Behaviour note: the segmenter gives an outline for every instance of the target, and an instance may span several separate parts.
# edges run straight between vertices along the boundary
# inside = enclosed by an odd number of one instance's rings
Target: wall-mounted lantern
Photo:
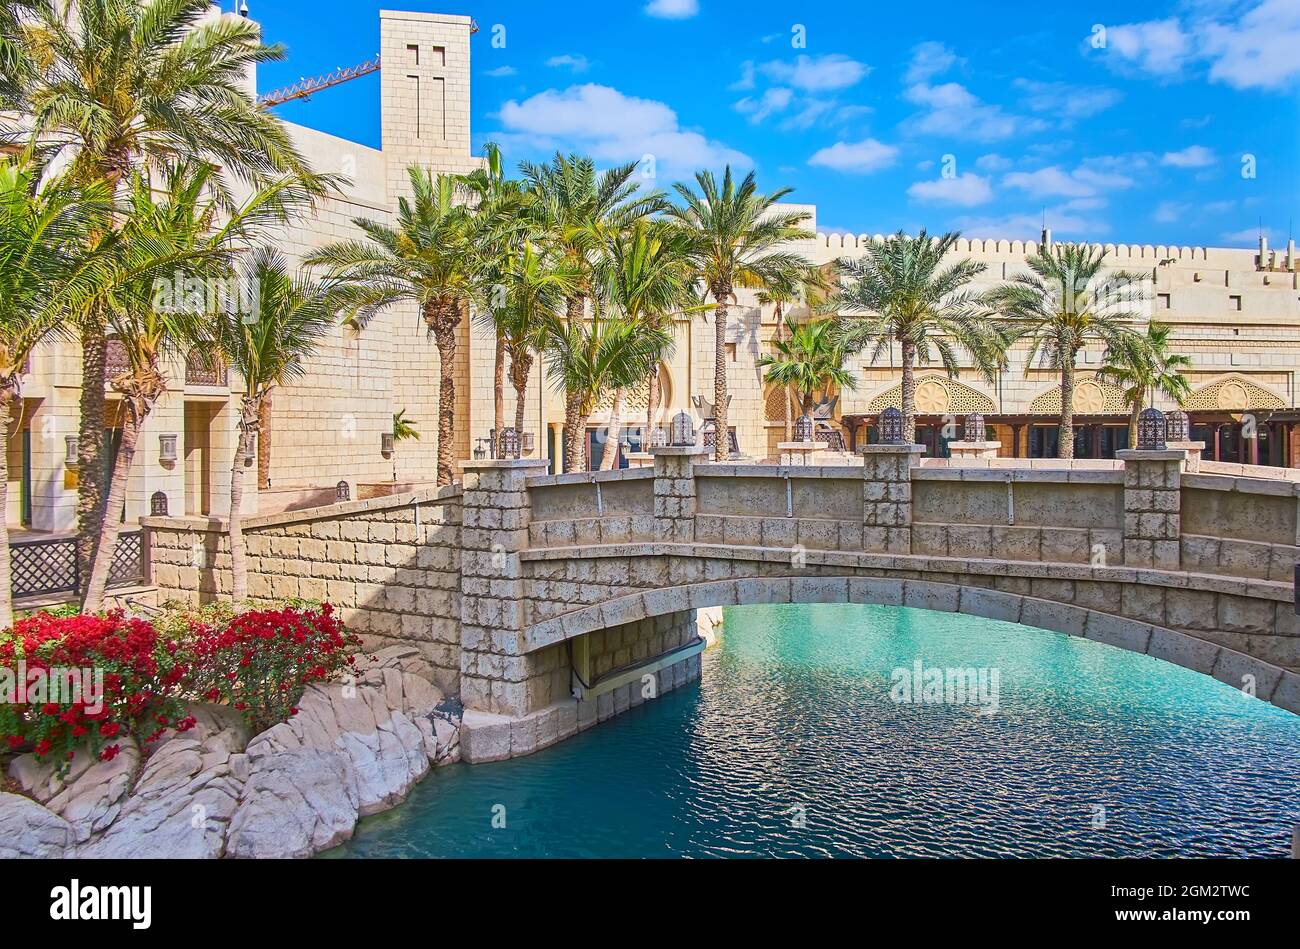
[[[157,491],[151,495],[150,502],[150,512],[151,516],[168,516],[168,499],[167,494],[161,491]]]
[[[904,425],[903,414],[898,408],[888,407],[880,414],[878,427],[881,444],[898,445],[904,444]]]
[[[690,447],[696,445],[696,435],[693,421],[687,413],[679,412],[672,421],[672,445],[678,447]]]
[[[1175,410],[1165,414],[1166,434],[1166,442],[1183,442],[1190,441],[1190,419],[1186,412],[1179,410]]]
[[[521,437],[521,445],[523,453],[532,453],[535,445],[535,440],[533,432],[524,432]]]
[[[1138,449],[1146,451],[1157,451],[1166,449],[1166,420],[1164,415],[1160,410],[1153,408],[1147,408],[1140,413],[1138,423]]]
[[[381,453],[385,459],[391,458],[395,450],[395,437],[393,432],[383,432],[381,435]]]
[[[159,458],[160,463],[166,466],[174,465],[178,459],[177,447],[178,441],[178,434],[159,434],[159,447],[160,451]]]
[[[78,467],[79,439],[77,435],[69,435],[65,437],[65,465],[70,468],[74,468]]]

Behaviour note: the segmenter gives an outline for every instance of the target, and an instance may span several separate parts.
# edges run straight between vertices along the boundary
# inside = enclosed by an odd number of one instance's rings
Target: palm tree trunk
[[[0,516],[0,631],[9,628],[13,623],[11,565],[7,516]],[[12,415],[11,407],[16,403],[13,389],[7,386],[0,390],[0,515],[7,515],[8,471],[8,431]]]
[[[1067,354],[1061,361],[1061,404],[1062,410],[1058,438],[1058,458],[1072,460],[1074,456],[1074,434],[1073,409],[1074,377],[1073,354]]]
[[[914,367],[916,352],[914,343],[905,339],[901,345],[902,371],[901,396],[901,410],[903,414],[905,443],[916,444],[915,372]]]
[[[660,391],[660,384],[658,366],[652,369],[647,381],[647,398],[646,427],[641,439],[641,452],[648,452],[652,445],[652,434],[654,429],[656,415],[659,407]]]
[[[516,392],[516,400],[514,426],[521,436],[525,427],[526,396],[528,381],[531,373],[532,357],[526,353],[519,355],[512,352],[510,364],[510,376]]]
[[[714,460],[720,463],[729,456],[728,396],[728,383],[726,359],[726,344],[728,313],[728,303],[731,293],[731,286],[719,284],[713,291],[716,303],[715,316],[715,377],[714,381],[715,423],[715,437]]]
[[[257,437],[257,466],[258,490],[270,490],[270,474],[272,436],[271,428],[272,400],[269,391],[262,399],[260,404]]]
[[[1136,401],[1131,405],[1128,427],[1128,447],[1132,449],[1137,447],[1137,439],[1139,416],[1142,409],[1142,405],[1140,401]]]
[[[569,473],[585,470],[585,446],[581,441],[585,436],[585,417],[581,414],[582,393],[566,393],[565,404],[565,419],[563,431],[564,441],[564,472]]]
[[[458,301],[437,300],[426,305],[425,320],[432,333],[439,356],[439,400],[436,482],[439,487],[451,484],[454,479],[454,466],[455,394],[454,361],[457,349],[456,331],[461,317]]]
[[[494,358],[494,421],[493,428],[499,438],[499,434],[505,426],[505,386],[506,364],[506,340],[503,334],[497,329]],[[493,458],[496,454],[496,446],[494,446]]]
[[[562,432],[564,437],[563,460],[563,469],[565,473],[582,470],[580,459],[585,455],[583,449],[577,445],[577,438],[585,422],[576,417],[582,400],[581,394],[576,395],[565,391],[565,415]],[[570,326],[585,318],[585,296],[573,296],[566,299],[566,319]]]
[[[120,511],[124,503],[126,491],[140,430],[149,412],[149,406],[137,413],[129,410],[124,424],[121,444],[115,460],[89,578],[81,605],[82,613],[94,613],[102,609],[111,565],[115,552],[117,538],[120,530]]]
[[[242,531],[242,510],[244,487],[245,456],[253,449],[253,440],[257,437],[263,399],[245,396],[241,402],[240,434],[231,470],[229,525],[229,535],[232,569],[232,600],[237,606],[248,599],[248,577],[246,543]]]
[[[101,324],[93,322],[81,328],[82,356],[82,380],[79,398],[79,412],[77,504],[77,553],[80,577],[90,576],[104,517],[103,473],[104,469],[104,430],[107,341]]]
[[[600,467],[602,471],[612,470],[617,459],[622,426],[622,419],[626,401],[626,389],[618,388],[615,392]]]

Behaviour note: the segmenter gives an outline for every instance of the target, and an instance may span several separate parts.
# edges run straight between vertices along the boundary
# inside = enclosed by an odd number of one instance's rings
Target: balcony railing
[[[75,538],[61,538],[49,540],[26,541],[10,544],[12,583],[12,595],[15,600],[26,597],[62,594],[76,595],[80,594],[81,580]],[[110,588],[137,585],[143,581],[144,571],[143,556],[144,550],[143,531],[119,533],[107,584]]]
[[[228,370],[214,358],[197,353],[192,353],[186,358],[185,377],[185,385],[200,386],[226,387],[228,383]]]

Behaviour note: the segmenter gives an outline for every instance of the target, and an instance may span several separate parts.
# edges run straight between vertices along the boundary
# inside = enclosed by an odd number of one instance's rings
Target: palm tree
[[[293,276],[279,251],[259,247],[245,263],[241,275],[246,284],[257,288],[257,309],[251,314],[220,312],[213,321],[210,334],[200,345],[209,355],[237,371],[245,386],[240,405],[239,438],[231,469],[229,531],[232,562],[232,599],[237,605],[248,598],[247,554],[242,529],[244,471],[259,433],[263,405],[273,389],[304,376],[307,361],[323,343],[335,320],[328,288],[304,275]],[[394,416],[394,434],[402,423],[414,431],[399,415]]]
[[[809,418],[814,406],[813,394],[819,390],[826,393],[832,385],[844,389],[856,389],[856,380],[852,372],[843,367],[844,355],[835,321],[826,318],[801,325],[792,317],[787,317],[786,326],[790,339],[773,341],[776,353],[763,356],[758,363],[760,367],[766,367],[765,380],[799,396],[801,416]]]
[[[673,222],[641,220],[607,239],[598,270],[603,288],[602,296],[617,314],[630,321],[670,332],[674,313],[691,313],[705,309],[696,291],[691,253],[691,236]],[[617,387],[615,392],[601,465],[602,470],[612,469],[618,454],[627,387]],[[652,427],[659,396],[659,364],[656,360],[646,376],[647,395],[646,436]]]
[[[531,197],[529,223],[535,235],[563,255],[568,266],[578,271],[580,279],[566,299],[566,315],[571,324],[585,318],[588,303],[598,291],[596,272],[597,257],[608,235],[631,225],[635,221],[667,209],[663,196],[658,190],[639,195],[639,184],[633,180],[637,164],[631,163],[596,174],[594,161],[590,157],[557,153],[548,164],[521,163],[520,169]],[[564,437],[565,471],[581,468],[583,430],[578,427],[581,393],[565,393]]]
[[[716,313],[715,339],[714,396],[716,417],[715,461],[723,461],[728,451],[726,342],[728,310],[736,288],[758,288],[784,271],[793,270],[808,263],[798,254],[777,249],[788,242],[812,238],[813,234],[799,227],[809,218],[805,212],[776,210],[774,206],[793,189],[784,188],[766,195],[758,192],[754,172],[750,172],[737,187],[728,165],[720,188],[712,172],[702,171],[695,176],[701,193],[697,194],[684,184],[674,186],[685,205],[672,208],[669,214],[692,232],[697,272],[714,301]]]
[[[1142,315],[1136,307],[1143,297],[1141,277],[1122,271],[1103,272],[1106,252],[1099,248],[1067,244],[1026,258],[1030,272],[1023,273],[986,294],[985,301],[1011,321],[1014,338],[1029,340],[1025,371],[1030,373],[1035,363],[1060,372],[1061,412],[1057,455],[1064,460],[1074,458],[1073,400],[1075,384],[1075,366],[1078,354],[1089,340],[1099,340],[1115,352],[1122,348],[1122,337]]]
[[[210,287],[230,276],[233,254],[261,227],[281,225],[311,197],[294,176],[260,187],[246,202],[232,209],[212,194],[216,168],[202,160],[191,160],[165,169],[160,177],[134,172],[127,183],[126,218],[117,252],[118,279],[103,297],[109,332],[120,342],[128,368],[108,382],[119,396],[123,423],[121,441],[109,479],[106,514],[102,521],[81,606],[86,613],[101,610],[120,526],[120,517],[139,435],[149,415],[168,388],[166,365],[205,337],[204,322],[222,307],[236,308],[242,294],[227,285],[224,301],[209,293],[201,301],[192,298],[192,281],[200,280]],[[179,271],[184,277],[183,287],[163,282]]]
[[[871,246],[863,259],[844,258],[838,263],[845,280],[832,305],[839,309],[845,351],[871,350],[873,362],[896,343],[900,348],[902,368],[901,403],[907,442],[916,441],[915,368],[918,360],[929,363],[936,352],[950,378],[959,374],[959,349],[965,351],[988,380],[1004,363],[1008,339],[990,319],[975,293],[966,288],[972,279],[984,271],[986,265],[966,259],[946,263],[945,258],[955,248],[959,235],[951,232],[934,239],[923,229],[913,238],[900,231]]]
[[[23,26],[47,6],[46,0],[8,0],[0,9],[0,113],[15,110],[21,105],[26,89],[29,85],[34,65],[30,58],[22,37]]]
[[[1145,334],[1123,333],[1106,352],[1102,368],[1097,376],[1098,380],[1123,388],[1125,402],[1130,408],[1128,445],[1136,448],[1139,415],[1149,400],[1153,400],[1157,393],[1162,394],[1181,406],[1191,394],[1191,385],[1182,371],[1192,368],[1192,360],[1187,356],[1170,352],[1171,327],[1152,322],[1148,324]]]
[[[787,325],[785,318],[787,307],[803,301],[816,308],[821,307],[832,288],[834,276],[839,267],[834,261],[820,267],[812,265],[774,275],[764,283],[764,288],[758,292],[757,297],[760,306],[773,305],[776,324],[774,342],[781,342],[784,338],[783,332]],[[790,442],[793,437],[792,403],[789,390],[785,390],[783,402],[784,428],[785,441]]]
[[[414,420],[406,418],[406,409],[404,408],[393,414],[393,435],[395,444],[407,440],[420,440],[420,435]]]
[[[562,256],[539,248],[530,242],[526,242],[505,259],[498,275],[503,292],[489,312],[498,338],[503,341],[509,360],[509,377],[516,396],[513,428],[522,433],[525,424],[526,392],[536,355],[545,350],[551,326],[565,315],[567,298],[577,285],[581,275]]]
[[[500,295],[496,288],[504,289],[502,271],[510,254],[517,249],[524,236],[525,206],[532,196],[524,188],[523,182],[505,178],[502,151],[496,143],[487,143],[484,147],[484,165],[465,176],[465,185],[476,203],[474,219],[480,236],[476,243],[486,258],[484,280],[494,287],[494,294]],[[494,361],[494,431],[500,432],[505,424],[505,385],[507,344],[499,326],[490,320],[495,336]]]
[[[577,433],[585,432],[587,420],[596,405],[616,389],[633,385],[645,379],[651,368],[670,351],[673,341],[669,329],[607,314],[598,306],[592,317],[586,320],[555,320],[550,323],[546,352],[552,385],[574,403]],[[570,452],[566,451],[566,471],[578,470],[569,457]],[[583,458],[583,446],[579,445],[577,458]]]
[[[108,197],[104,188],[77,189],[63,176],[55,176],[40,187],[41,169],[23,159],[0,162],[0,512],[7,508],[8,474],[6,446],[14,409],[21,404],[21,380],[29,356],[44,340],[64,335],[65,321],[80,312],[110,278],[110,265],[106,254],[84,252],[86,231],[107,216]],[[0,631],[12,625],[11,577],[7,521],[0,517]]]
[[[472,213],[463,200],[467,195],[463,177],[432,174],[429,170],[412,165],[408,170],[412,196],[399,198],[395,227],[358,217],[353,223],[366,234],[368,240],[334,243],[312,254],[305,262],[324,267],[333,284],[336,300],[350,325],[363,330],[377,314],[398,303],[415,302],[439,355],[439,399],[437,445],[437,485],[449,485],[455,477],[455,363],[461,319],[473,304],[483,299],[486,255],[475,244],[476,233]]]
[[[23,42],[33,67],[25,82],[24,106],[29,112],[31,140],[69,162],[78,182],[106,181],[114,193],[136,168],[147,166],[155,170],[179,155],[202,157],[248,182],[308,171],[285,126],[272,114],[256,105],[247,77],[252,66],[283,58],[283,47],[262,44],[258,24],[236,16],[210,18],[210,0],[54,0],[41,5],[23,31]],[[103,470],[106,351],[105,313],[92,310],[78,326],[82,350],[78,499],[79,555],[83,571],[88,570],[104,509],[104,485],[95,473]]]

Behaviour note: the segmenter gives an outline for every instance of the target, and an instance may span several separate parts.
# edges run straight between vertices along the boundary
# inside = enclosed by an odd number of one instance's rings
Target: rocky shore
[[[359,663],[357,683],[308,686],[292,719],[250,738],[240,717],[227,707],[199,704],[190,708],[198,723],[191,731],[169,735],[142,750],[128,741],[116,758],[106,762],[79,755],[63,777],[28,753],[13,760],[7,774],[25,793],[0,793],[0,858],[220,858],[307,857],[350,839],[359,818],[395,807],[431,768],[460,760],[460,708],[431,683],[432,670],[414,647],[392,646]]]

